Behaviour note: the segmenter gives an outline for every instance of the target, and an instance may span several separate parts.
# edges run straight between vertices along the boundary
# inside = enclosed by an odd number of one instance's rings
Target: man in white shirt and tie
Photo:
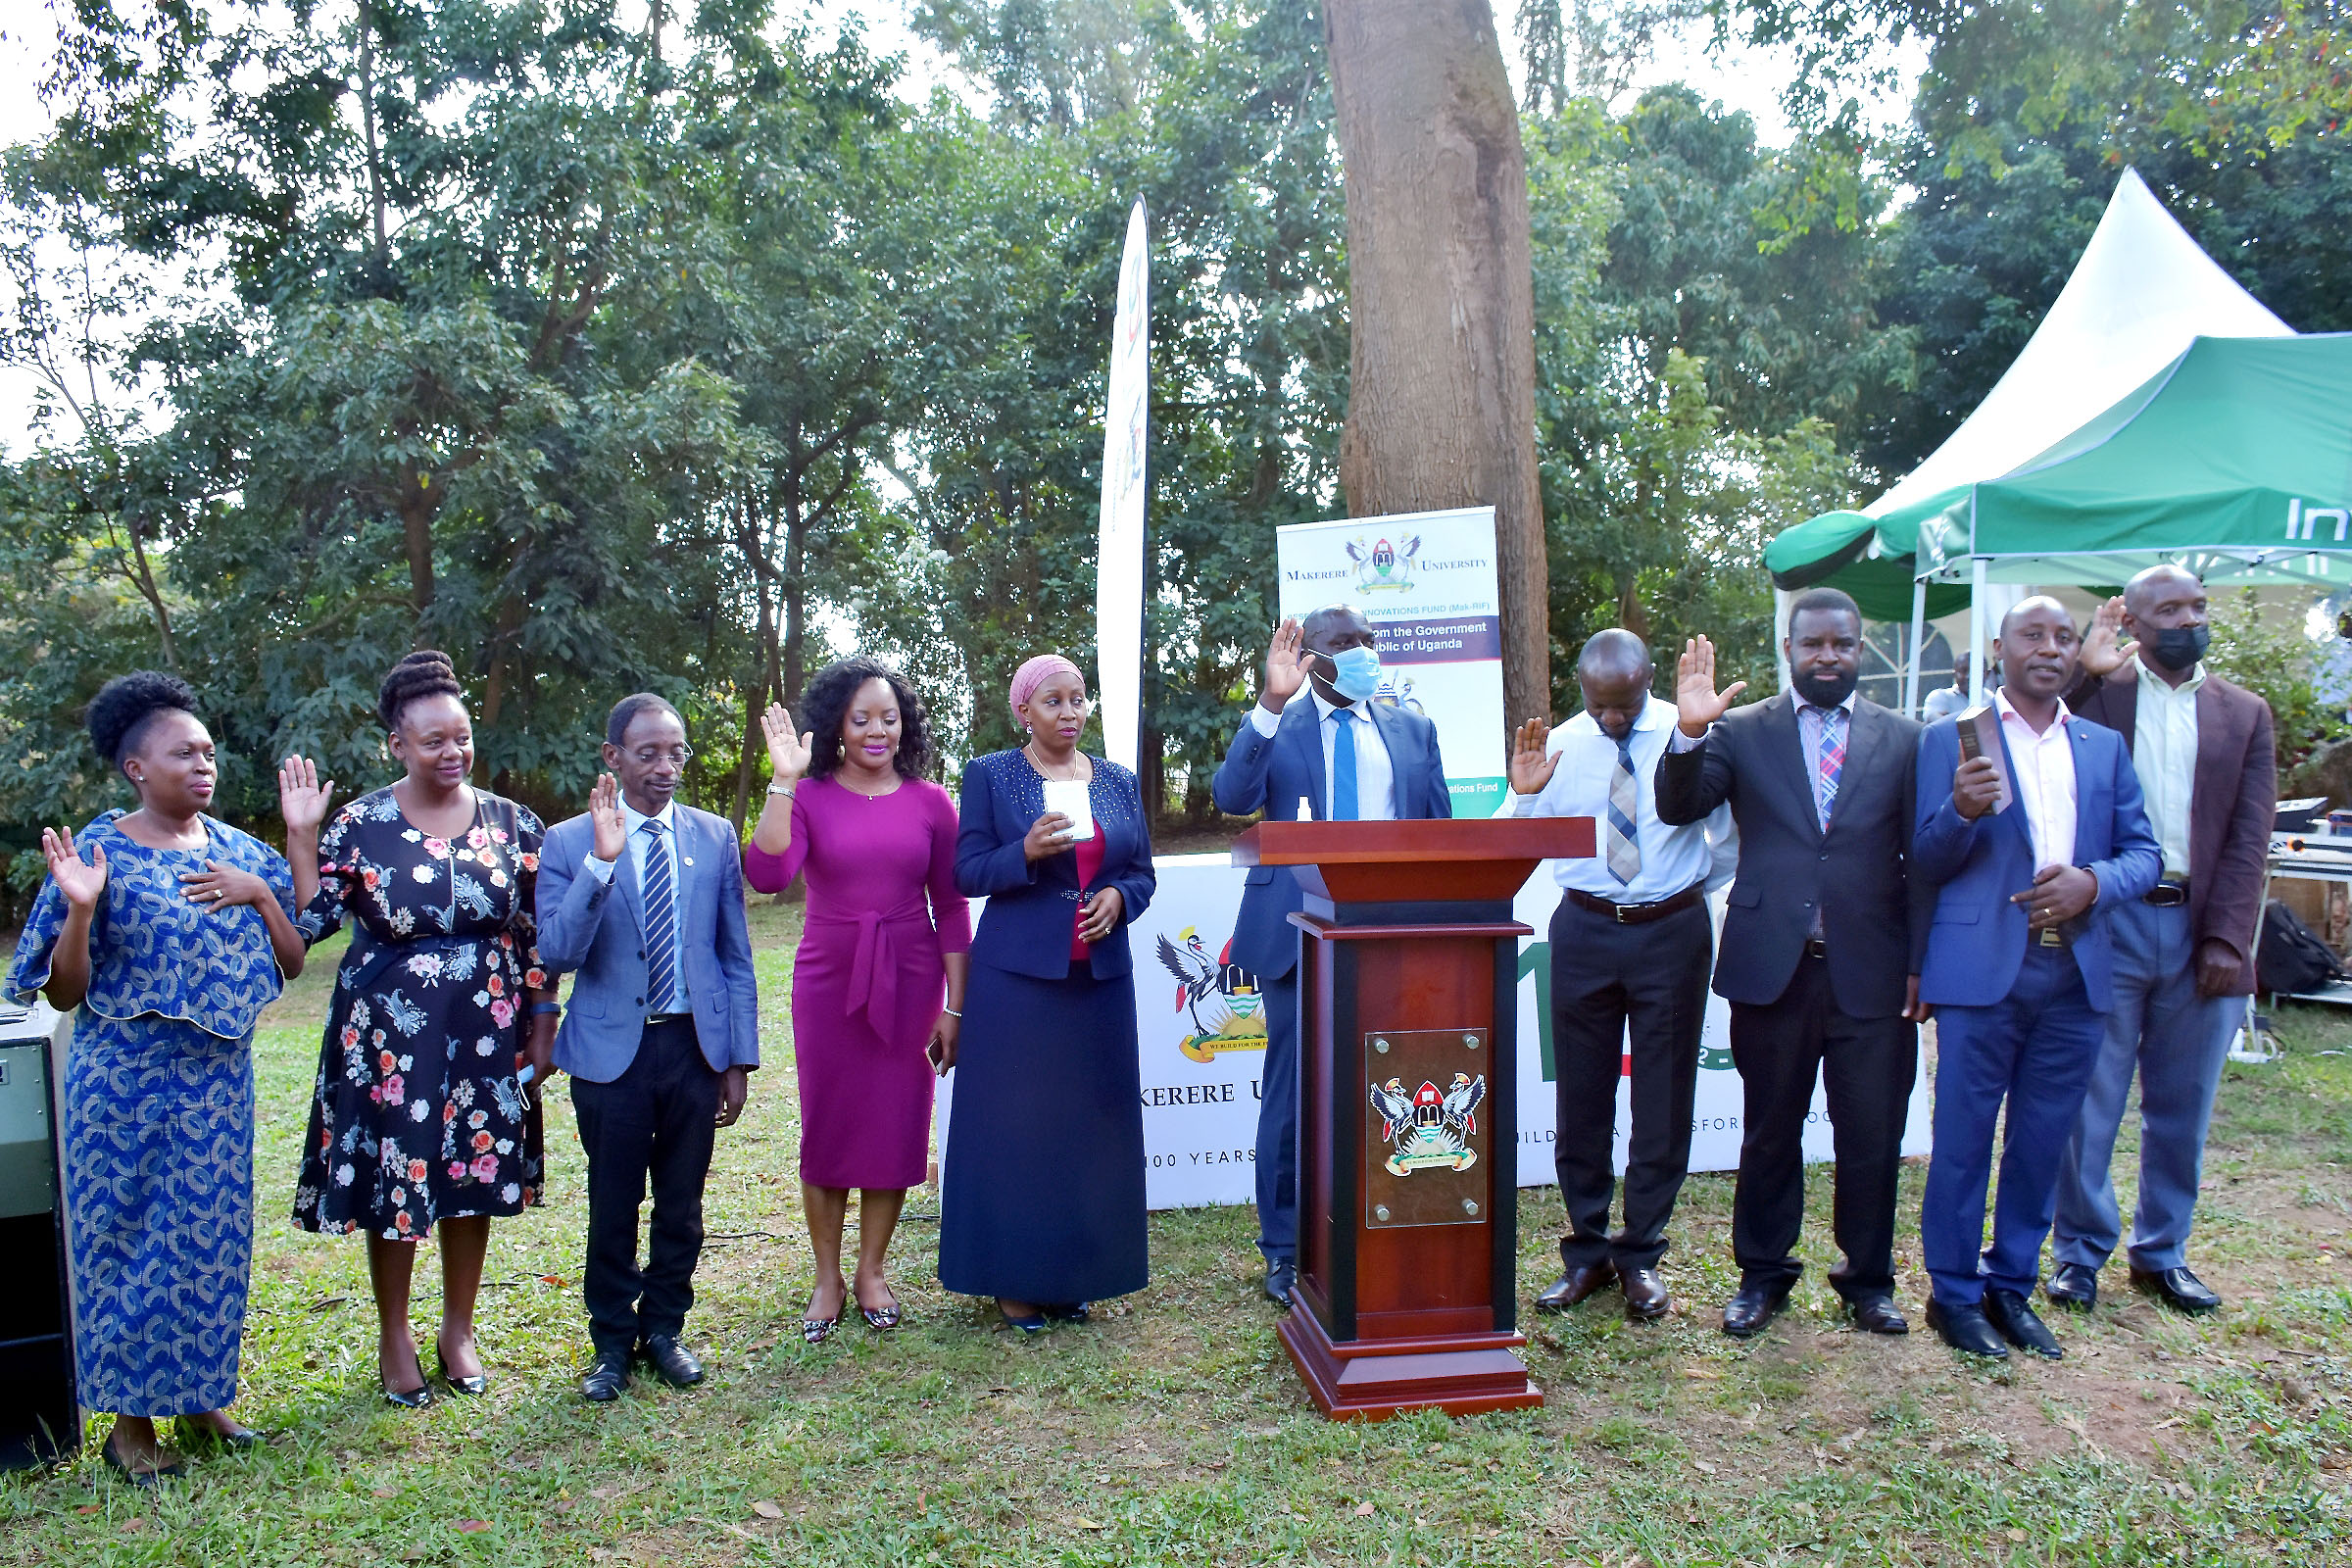
[[[1450,816],[1450,801],[1434,725],[1425,716],[1374,699],[1383,676],[1375,628],[1355,607],[1335,604],[1280,625],[1271,644],[1263,692],[1243,722],[1211,787],[1217,808],[1235,816],[1262,812],[1268,820],[1393,820]],[[1296,1279],[1298,1004],[1296,968],[1299,934],[1287,917],[1302,906],[1299,886],[1289,868],[1262,866],[1249,871],[1231,945],[1232,961],[1258,979],[1268,1023],[1268,1048],[1261,1077],[1255,1175],[1266,1296],[1287,1307]]]
[[[1687,1174],[1699,1047],[1714,945],[1705,895],[1732,880],[1738,843],[1728,805],[1690,826],[1668,826],[1656,813],[1653,775],[1678,720],[1677,706],[1650,696],[1653,669],[1648,648],[1631,632],[1609,628],[1587,641],[1577,668],[1586,710],[1553,730],[1539,718],[1518,727],[1509,763],[1511,793],[1498,814],[1591,816],[1596,825],[1596,856],[1551,862],[1563,892],[1549,931],[1556,1101],[1555,1163],[1570,1229],[1561,1242],[1563,1276],[1536,1298],[1540,1310],[1560,1311],[1618,1282],[1629,1317],[1648,1321],[1668,1312],[1672,1299],[1658,1269],[1675,1201]],[[1609,1233],[1617,1080],[1630,1052],[1633,1117],[1620,1230]]]

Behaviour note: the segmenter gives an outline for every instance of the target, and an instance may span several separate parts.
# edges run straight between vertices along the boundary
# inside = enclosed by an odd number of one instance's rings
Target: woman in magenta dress
[[[902,675],[876,661],[854,658],[819,672],[804,690],[805,736],[779,705],[763,717],[775,778],[745,857],[745,879],[757,890],[775,894],[806,869],[809,897],[793,978],[794,1046],[802,1113],[801,1177],[817,1279],[802,1327],[808,1344],[826,1339],[853,1294],[862,1316],[876,1330],[896,1327],[901,1309],[885,1276],[885,1254],[907,1189],[926,1180],[935,1079],[955,1063],[971,935],[968,906],[955,886],[956,808],[947,790],[918,776],[931,758],[918,697]],[[844,1280],[840,1252],[849,1190],[859,1190],[860,1247],[854,1277]]]

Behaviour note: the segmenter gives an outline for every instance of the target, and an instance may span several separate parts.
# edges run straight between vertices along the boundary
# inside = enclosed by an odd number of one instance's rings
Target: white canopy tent
[[[2170,364],[2198,336],[2263,337],[2295,335],[2290,328],[2224,271],[2164,208],[2134,170],[2127,169],[2076,269],[2025,348],[1976,410],[1917,467],[1862,510],[1879,518],[1958,486],[1996,478],[2026,464],[2103,412]],[[1971,609],[1972,699],[1981,701],[1987,629],[1993,617],[2028,590],[1987,585],[1979,569]],[[1917,585],[1903,697],[1906,710],[1917,710],[1919,648],[1925,631],[1925,582]]]

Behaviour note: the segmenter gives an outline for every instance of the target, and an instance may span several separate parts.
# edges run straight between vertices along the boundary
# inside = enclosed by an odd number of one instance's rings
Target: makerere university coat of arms
[[[1189,1009],[1195,1032],[1178,1046],[1181,1052],[1196,1062],[1207,1063],[1223,1053],[1240,1050],[1263,1050],[1267,1044],[1267,1025],[1255,977],[1229,961],[1230,941],[1224,955],[1211,958],[1195,927],[1187,926],[1173,943],[1164,935],[1157,939],[1158,958],[1178,982],[1175,1006]]]
[[[1408,1097],[1399,1078],[1369,1086],[1370,1102],[1383,1118],[1382,1137],[1394,1146],[1384,1167],[1395,1176],[1407,1176],[1417,1169],[1441,1166],[1457,1171],[1469,1169],[1478,1158],[1468,1140],[1476,1131],[1476,1108],[1487,1095],[1486,1077],[1456,1072],[1447,1091],[1441,1092],[1433,1082],[1425,1081]]]

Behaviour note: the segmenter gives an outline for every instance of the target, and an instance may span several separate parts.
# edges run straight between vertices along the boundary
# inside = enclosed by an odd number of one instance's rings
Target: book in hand
[[[2015,796],[2007,768],[1997,710],[1988,703],[1961,712],[1956,718],[1957,737],[1963,761],[1984,757],[1992,763],[1996,781],[1996,795],[1991,809],[1994,814],[2006,809]]]

